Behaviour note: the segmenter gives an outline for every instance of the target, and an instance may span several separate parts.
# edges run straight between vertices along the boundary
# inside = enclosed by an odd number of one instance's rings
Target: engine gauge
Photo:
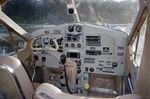
[[[82,26],[81,25],[77,25],[75,29],[76,29],[76,32],[81,32],[82,30]]]
[[[72,25],[68,26],[68,30],[69,32],[73,32],[74,31],[74,27],[75,26]]]
[[[36,41],[36,47],[41,47],[42,45],[42,39],[41,38],[37,38]]]
[[[49,42],[49,38],[43,38],[43,42],[46,46]]]

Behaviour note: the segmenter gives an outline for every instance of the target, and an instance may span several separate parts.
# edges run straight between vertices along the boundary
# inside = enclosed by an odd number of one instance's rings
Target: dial
[[[36,41],[36,47],[42,47],[42,39],[41,38],[37,38]]]
[[[77,32],[81,32],[82,31],[82,27],[79,25],[77,25],[75,29],[76,29]]]
[[[43,43],[47,45],[49,42],[49,38],[43,38]]]
[[[24,42],[22,41],[21,40],[18,44],[18,48],[20,49],[24,47]]]
[[[69,32],[73,32],[74,31],[74,27],[75,26],[72,25],[68,26],[68,30]]]

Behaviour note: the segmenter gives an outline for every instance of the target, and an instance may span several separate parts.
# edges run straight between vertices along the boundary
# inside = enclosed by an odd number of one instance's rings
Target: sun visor
[[[24,39],[25,40],[27,40],[27,38],[22,35],[26,35],[28,33],[18,25],[12,20],[4,13],[1,11],[0,12],[0,20],[1,24],[2,24],[9,30],[13,32],[17,35]]]

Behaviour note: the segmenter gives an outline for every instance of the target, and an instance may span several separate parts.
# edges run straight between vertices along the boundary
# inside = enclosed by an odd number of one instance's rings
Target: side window
[[[2,25],[0,23],[0,55],[10,54],[10,55],[16,52],[18,52],[16,51],[20,49],[23,48],[23,42],[24,42],[20,37],[9,31]]]
[[[132,46],[132,49],[134,53],[133,56],[134,63],[138,66],[140,66],[141,61],[144,47],[145,36],[146,32],[146,27],[147,21],[146,19],[140,31],[139,36],[138,35]]]

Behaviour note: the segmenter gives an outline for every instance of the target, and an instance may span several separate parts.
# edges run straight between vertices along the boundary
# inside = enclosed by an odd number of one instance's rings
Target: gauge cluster
[[[54,33],[52,37],[48,36],[50,35],[39,36],[41,37],[36,37],[34,41],[34,47],[37,48],[45,48],[50,47],[55,48],[56,46],[53,40],[56,39],[57,43],[58,43],[59,47],[58,51],[61,52],[63,52],[63,48],[62,50],[63,46],[62,47],[63,42],[63,37],[59,35],[54,35]]]
[[[69,25],[68,28],[68,32],[72,33],[72,32],[76,33],[74,32],[78,33],[82,32],[82,26],[77,24],[73,24],[75,25]]]

